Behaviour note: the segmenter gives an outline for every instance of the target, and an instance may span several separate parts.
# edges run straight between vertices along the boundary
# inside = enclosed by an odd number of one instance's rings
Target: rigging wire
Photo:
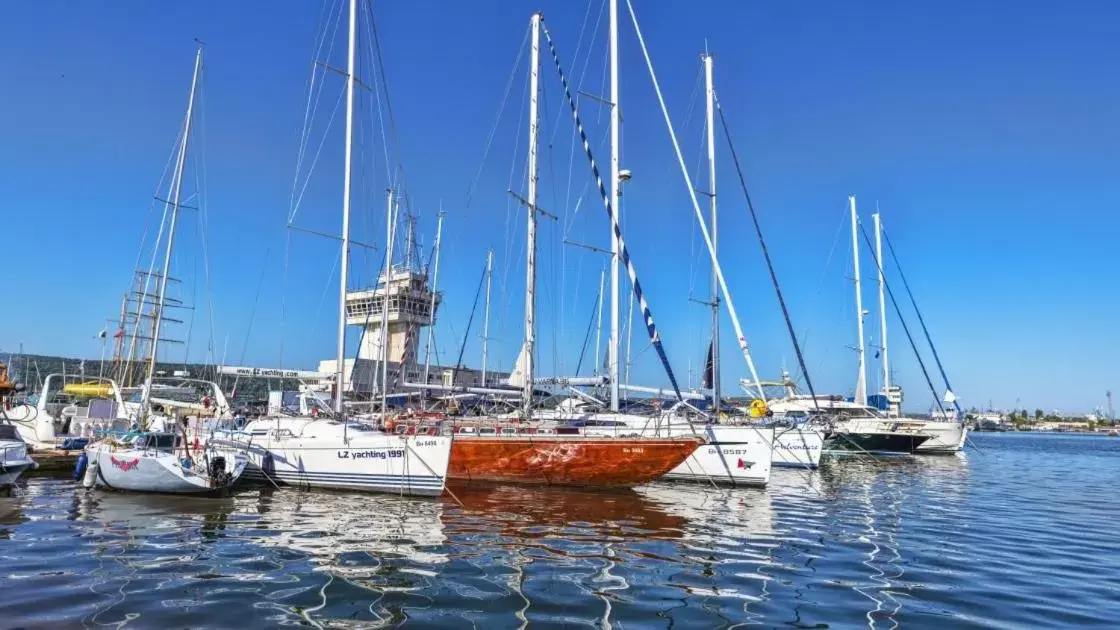
[[[198,214],[203,260],[204,278],[206,298],[206,306],[209,324],[207,363],[213,365],[215,356],[213,296],[209,252],[209,225],[208,196],[200,193],[198,201],[199,210]],[[197,190],[201,193],[208,190],[208,176],[207,163],[205,158],[208,146],[206,138],[206,127],[205,84],[200,76],[199,89],[200,115],[198,151],[196,149],[196,166],[195,173]]]
[[[526,29],[519,51],[510,74],[507,80],[505,90],[493,123],[487,137],[482,157],[474,177],[469,185],[466,198],[466,208],[470,207],[476,189],[484,169],[487,158],[510,96],[515,78],[525,52],[529,38],[530,30]]]
[[[885,230],[883,230],[883,235],[900,278],[907,293],[931,351],[933,357],[948,391],[953,392],[945,370],[934,345],[930,334],[919,309],[913,294],[907,281],[890,239]],[[952,402],[958,414],[961,414],[961,408],[954,395]],[[938,398],[935,391],[934,396]]]
[[[728,126],[718,96],[715,96],[714,102],[733,161],[752,221],[782,313],[801,370],[804,376],[816,411],[820,411],[816,395],[805,362],[801,347],[798,341],[789,311],[784,299],[776,273],[763,235],[758,217],[749,194],[738,156],[733,144]]]
[[[372,31],[372,39],[377,65],[377,74],[380,78],[386,112],[388,117],[393,140],[393,152],[395,156],[396,167],[400,182],[400,187],[405,190],[403,161],[400,155],[400,141],[398,129],[392,107],[386,71],[374,13],[372,9],[373,0],[369,0],[370,6],[368,10],[370,27]]]
[[[598,310],[598,306],[602,299],[602,295],[598,294],[594,302],[589,321],[584,337],[583,343],[581,348],[577,365],[574,374],[578,376],[580,372],[583,363],[590,339],[592,330],[596,321]],[[599,359],[596,356],[593,374],[597,373],[599,368],[598,363]]]
[[[890,299],[911,347],[928,386],[939,409],[944,416],[945,412],[939,397],[919,352],[909,328],[896,300],[892,289],[885,276],[881,276],[884,287]],[[860,230],[869,249],[874,252],[872,243],[865,228],[860,224]],[[876,264],[876,268],[882,275],[882,271],[876,256],[871,256]]]
[[[451,382],[455,383],[455,376],[457,372],[462,366],[463,357],[470,334],[470,330],[477,310],[479,301],[486,278],[486,269],[484,268],[476,293],[460,347],[458,357],[455,364],[452,369],[452,375]]]
[[[541,27],[546,38],[550,52],[563,87],[565,95],[573,117],[573,121],[578,131],[594,177],[604,204],[604,208],[612,223],[613,235],[618,243],[619,257],[627,269],[635,295],[641,306],[648,333],[661,361],[678,401],[684,401],[679,385],[667,357],[653,318],[652,313],[644,297],[630,253],[623,240],[615,209],[612,206],[588,140],[566,77],[561,66],[559,57],[547,26],[541,21]]]

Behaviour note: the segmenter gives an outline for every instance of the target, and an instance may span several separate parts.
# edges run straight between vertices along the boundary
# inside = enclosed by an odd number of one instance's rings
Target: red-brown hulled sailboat
[[[672,439],[637,439],[572,436],[535,437],[529,436],[496,436],[489,437],[457,435],[453,441],[448,477],[455,480],[579,486],[635,486],[657,479],[683,462],[703,442],[698,438]]]
[[[555,426],[551,424],[492,418],[451,419],[432,413],[401,414],[388,423],[387,430],[406,436],[454,435],[447,478],[454,480],[549,485],[611,487],[637,486],[659,478],[686,460],[705,440],[695,436],[672,438],[609,437],[583,435],[580,427]]]
[[[522,420],[488,417],[475,419],[459,418],[428,427],[416,421],[406,421],[403,431],[431,435],[433,431],[454,435],[447,477],[457,480],[583,486],[636,486],[658,478],[684,462],[705,440],[694,436],[675,438],[609,437],[584,435],[579,427],[533,422],[532,404],[537,393],[534,387],[534,370],[537,227],[539,209],[537,205],[538,171],[538,111],[540,35],[543,29],[540,12],[530,17],[531,45],[526,198],[518,198],[527,210],[527,228],[524,342],[508,384],[522,389]],[[636,280],[636,274],[612,208],[616,208],[620,175],[615,171],[608,185],[614,192],[609,198],[587,143],[583,143],[612,223],[612,237],[617,248],[614,265],[624,261],[651,340],[676,386],[650,312]],[[618,334],[612,334],[611,374],[613,409],[617,413],[618,368]],[[612,108],[612,170],[617,169],[617,145],[618,107]],[[581,136],[585,135],[565,80],[564,87]],[[611,285],[617,296],[617,272]],[[617,308],[612,309],[614,318],[617,327]]]

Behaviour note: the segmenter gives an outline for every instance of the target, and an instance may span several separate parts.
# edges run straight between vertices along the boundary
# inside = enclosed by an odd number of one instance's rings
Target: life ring
[[[769,411],[766,404],[762,399],[755,399],[750,404],[749,410],[750,412],[750,416],[754,418],[765,417]]]

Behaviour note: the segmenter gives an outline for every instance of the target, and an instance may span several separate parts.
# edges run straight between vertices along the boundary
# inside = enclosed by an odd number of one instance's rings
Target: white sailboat
[[[183,431],[173,432],[166,418],[152,413],[153,382],[175,234],[180,207],[183,176],[192,122],[195,97],[202,64],[202,46],[197,49],[182,139],[179,146],[167,215],[168,235],[156,304],[148,372],[135,419],[139,430],[120,435],[109,435],[86,446],[78,462],[75,475],[82,478],[83,486],[120,490],[185,494],[205,494],[228,491],[244,471],[247,461],[243,456],[192,456]],[[120,403],[120,393],[113,382],[113,394]]]
[[[347,419],[343,399],[345,363],[346,296],[349,266],[353,131],[354,127],[354,92],[356,81],[357,0],[349,0],[348,56],[346,79],[346,112],[339,307],[333,416],[272,416],[251,421],[242,429],[230,428],[215,431],[208,441],[208,450],[215,453],[243,455],[251,461],[245,477],[271,483],[316,488],[349,489],[409,495],[437,496],[443,493],[450,459],[452,438],[434,429],[413,435],[399,435],[387,433],[372,425]],[[388,212],[392,215],[393,199],[390,191]],[[382,390],[388,384],[382,370]]]
[[[880,346],[882,365],[883,394],[889,402],[887,416],[897,416],[901,414],[901,388],[891,385],[887,343],[887,327],[882,240],[881,216],[877,212],[872,215],[875,231],[876,258],[878,271],[880,318],[881,337]],[[921,432],[931,438],[917,446],[916,453],[950,453],[962,450],[967,436],[967,429],[963,418],[959,418],[954,414],[936,414],[931,414],[931,420],[923,423]],[[955,397],[951,391],[946,391],[943,401],[945,405],[954,405]]]
[[[943,452],[949,450],[959,450],[960,446],[953,449],[952,444],[964,444],[963,424],[954,427],[949,423],[933,423],[918,419],[905,417],[901,412],[901,390],[891,386],[886,337],[885,280],[882,271],[882,255],[879,216],[874,214],[877,245],[876,260],[878,271],[881,337],[880,351],[883,368],[884,397],[890,402],[885,412],[868,406],[863,316],[868,314],[863,310],[859,259],[858,220],[855,195],[850,195],[849,200],[851,222],[858,339],[856,349],[859,358],[856,388],[852,403],[846,406],[840,401],[833,401],[830,406],[841,411],[842,420],[837,423],[831,444],[836,449],[891,453]]]

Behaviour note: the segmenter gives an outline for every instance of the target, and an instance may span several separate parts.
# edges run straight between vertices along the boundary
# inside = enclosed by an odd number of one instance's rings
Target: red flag
[[[122,338],[125,334],[123,329],[120,329],[114,334],[114,338]]]

